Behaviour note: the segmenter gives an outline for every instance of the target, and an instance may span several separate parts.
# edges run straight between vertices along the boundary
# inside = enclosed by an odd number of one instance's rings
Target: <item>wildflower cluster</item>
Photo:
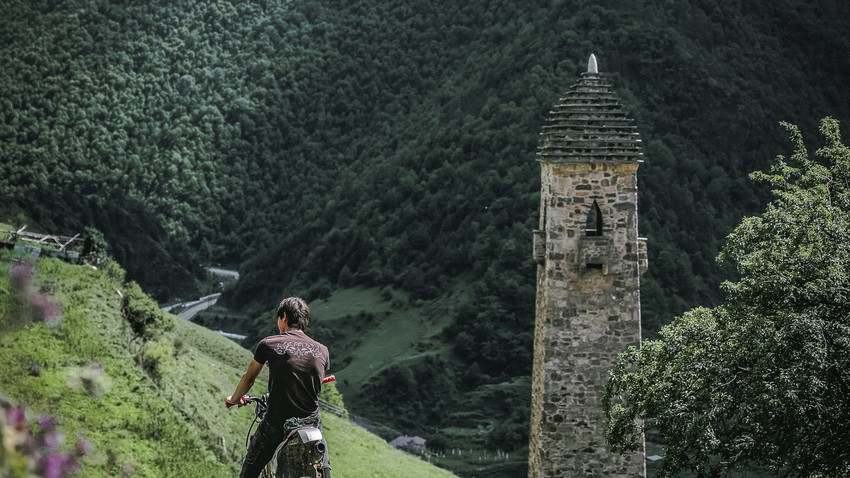
[[[19,478],[35,476],[45,478],[61,478],[77,473],[80,469],[79,459],[92,450],[92,444],[79,435],[72,451],[63,451],[65,436],[52,417],[43,413],[36,421],[30,418],[25,405],[14,405],[0,398],[0,454],[0,476]]]
[[[30,260],[13,261],[11,268],[12,287],[15,293],[13,299],[16,307],[8,317],[14,322],[8,325],[23,325],[37,321],[44,321],[49,326],[58,324],[61,317],[61,306],[56,302],[45,292],[34,285],[33,280],[35,273],[35,266]]]

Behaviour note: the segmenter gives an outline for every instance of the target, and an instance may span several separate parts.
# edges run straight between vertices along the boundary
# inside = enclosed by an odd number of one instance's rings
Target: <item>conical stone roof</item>
[[[611,91],[610,87],[599,73],[595,56],[591,55],[588,64],[588,71],[582,74],[581,78],[558,103],[550,114],[549,123],[543,127],[538,154],[538,160],[544,162],[618,162],[639,161],[642,155],[639,135],[632,119],[628,117]]]

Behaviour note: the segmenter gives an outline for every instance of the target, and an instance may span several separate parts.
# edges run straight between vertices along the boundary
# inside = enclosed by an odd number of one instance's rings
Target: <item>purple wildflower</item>
[[[85,455],[89,453],[93,450],[93,444],[89,441],[81,437],[79,437],[76,443],[76,449],[79,455]]]
[[[63,436],[60,432],[56,431],[50,431],[44,435],[43,440],[43,446],[49,450],[55,450],[61,445],[64,440]]]
[[[16,431],[20,433],[27,430],[27,426],[26,411],[25,406],[19,406],[15,407],[12,407],[6,410],[6,418],[9,423],[12,423]]]
[[[46,457],[44,464],[42,477],[47,478],[62,478],[64,475],[64,471],[67,466],[67,463],[72,460],[70,456],[66,454],[52,454]]]
[[[43,430],[47,431],[54,429],[56,424],[54,420],[51,416],[46,414],[42,414],[39,418],[38,423],[39,427]]]
[[[63,464],[62,470],[64,474],[72,474],[81,470],[81,466],[78,461],[71,456],[68,456],[67,460]]]
[[[23,291],[29,287],[32,276],[32,270],[33,268],[31,264],[27,262],[20,262],[12,268],[12,273],[13,283],[18,291]]]

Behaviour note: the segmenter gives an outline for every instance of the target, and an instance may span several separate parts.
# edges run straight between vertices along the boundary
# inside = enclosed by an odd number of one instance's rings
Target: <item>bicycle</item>
[[[297,418],[289,418],[284,425],[286,435],[283,441],[277,448],[272,458],[265,466],[260,476],[264,478],[330,478],[330,470],[323,469],[322,462],[326,449],[322,431],[316,427],[302,422]],[[258,397],[246,395],[242,397],[241,401],[244,405],[255,403],[255,417],[246,436],[246,450],[248,447],[254,426],[265,417],[268,407],[267,401],[270,394],[266,393]],[[335,376],[331,375],[323,379],[322,384],[335,381]]]

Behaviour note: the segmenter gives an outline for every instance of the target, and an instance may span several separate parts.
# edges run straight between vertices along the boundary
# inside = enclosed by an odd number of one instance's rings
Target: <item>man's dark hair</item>
[[[287,318],[287,326],[305,331],[310,317],[310,310],[306,303],[303,299],[296,297],[289,297],[280,302],[277,312],[277,317],[282,318],[285,314]]]

